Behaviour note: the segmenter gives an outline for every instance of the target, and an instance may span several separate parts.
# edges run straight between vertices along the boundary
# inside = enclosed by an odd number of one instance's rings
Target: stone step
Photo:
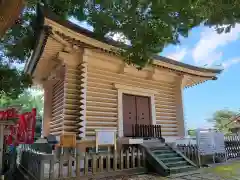
[[[166,144],[164,143],[159,142],[161,141],[151,141],[147,142],[145,141],[142,143],[147,144],[155,145],[162,146],[166,146]]]
[[[174,174],[186,172],[196,170],[196,168],[195,167],[190,165],[185,165],[187,166],[174,167],[170,168],[170,174]]]
[[[174,157],[179,157],[179,155],[177,153],[173,152],[169,153],[165,153],[157,154],[156,155],[159,159],[163,158]]]
[[[175,152],[169,149],[158,149],[156,150],[151,151],[155,154],[169,153],[171,153]]]
[[[158,146],[157,145],[153,146],[149,147],[149,148],[151,151],[160,150],[160,151],[163,150],[168,150],[172,151],[172,149],[168,146]]]
[[[144,143],[160,143],[164,145],[166,144],[164,143],[162,143],[161,140],[157,139],[150,139],[146,140],[143,140]]]
[[[166,158],[160,158],[162,159],[158,158],[164,163],[173,162],[179,161],[181,161],[185,160],[181,157],[170,157]]]
[[[188,165],[188,162],[186,161],[178,161],[174,162],[169,162],[165,163],[166,166],[170,168],[182,166],[184,166]]]

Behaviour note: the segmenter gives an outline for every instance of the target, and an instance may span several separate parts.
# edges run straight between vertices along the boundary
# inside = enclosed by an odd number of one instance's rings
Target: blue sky
[[[207,127],[211,127],[211,124],[207,123],[207,119],[211,117],[216,110],[227,109],[236,111],[240,109],[240,77],[239,73],[240,67],[240,49],[239,51],[240,43],[239,39],[240,37],[240,25],[237,25],[229,34],[217,34],[214,30],[207,27],[199,27],[192,30],[188,38],[182,39],[180,45],[176,46],[168,45],[161,54],[179,61],[197,66],[216,68],[224,68],[223,74],[219,75],[217,81],[209,81],[185,90],[183,91],[184,112],[187,128]]]
[[[216,110],[227,109],[236,111],[240,109],[240,40],[239,42],[240,34],[240,25],[237,25],[230,33],[224,34],[217,34],[214,29],[201,26],[194,29],[189,33],[189,38],[181,38],[181,44],[176,46],[170,45],[165,48],[160,54],[175,60],[201,67],[224,68],[223,72],[216,81],[208,81],[202,84],[183,90],[183,97],[185,121],[188,128],[208,128],[213,126],[206,121],[208,120]],[[84,22],[80,23],[73,19],[69,20],[88,29],[92,30],[93,29]],[[117,35],[116,39],[120,39]]]

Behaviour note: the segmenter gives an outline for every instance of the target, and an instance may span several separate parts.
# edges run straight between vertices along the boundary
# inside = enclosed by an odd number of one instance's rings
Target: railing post
[[[49,165],[49,179],[52,180],[54,177],[54,168],[55,162],[54,164],[54,159],[51,159]],[[44,176],[44,173],[43,174]]]
[[[160,138],[162,138],[162,136],[161,125],[159,125]]]
[[[138,137],[140,137],[140,129],[138,124],[136,124],[137,134]]]
[[[39,174],[39,180],[44,180],[44,171],[45,167],[43,166],[45,166],[44,161],[40,161],[40,165]]]

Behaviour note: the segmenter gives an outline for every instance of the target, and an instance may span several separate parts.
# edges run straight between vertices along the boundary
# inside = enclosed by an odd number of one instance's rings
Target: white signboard
[[[199,148],[199,153],[202,155],[212,155],[216,153],[225,153],[224,135],[223,133],[219,132],[211,131],[207,130],[203,130],[199,129],[198,131],[197,129],[197,144]]]
[[[96,136],[97,144],[100,145],[113,145],[115,144],[116,136],[115,138],[116,134],[116,131],[112,130],[96,130]]]
[[[214,139],[215,153],[226,153],[224,139],[224,134],[220,132],[215,132],[214,135]]]
[[[199,151],[200,154],[203,155],[210,155],[214,154],[214,141],[212,132],[205,130],[197,130],[197,143]]]
[[[114,150],[116,150],[116,131],[114,130],[96,130],[96,152],[98,152],[98,146],[103,146],[103,145],[107,146],[112,145],[114,146]]]

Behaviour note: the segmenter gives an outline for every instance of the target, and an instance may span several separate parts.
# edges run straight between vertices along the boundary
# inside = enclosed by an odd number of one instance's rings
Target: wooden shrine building
[[[106,38],[99,38],[92,32],[67,21],[60,20],[57,16],[46,10],[43,10],[38,14],[42,27],[36,38],[36,44],[31,56],[25,66],[25,72],[32,75],[34,82],[43,86],[44,90],[44,107],[43,132],[45,136],[52,134],[58,136],[65,134],[74,133],[79,139],[76,143],[88,143],[94,140],[95,136],[95,130],[100,129],[105,129],[116,130],[118,141],[125,137],[131,138],[133,133],[132,125],[138,124],[143,125],[161,125],[161,132],[163,137],[167,139],[173,137],[184,136],[185,132],[184,127],[184,122],[182,98],[182,90],[204,82],[208,80],[216,80],[221,70],[201,68],[179,62],[160,56],[155,56],[153,64],[139,71],[134,67],[127,64],[113,52],[117,49],[117,43]]]

